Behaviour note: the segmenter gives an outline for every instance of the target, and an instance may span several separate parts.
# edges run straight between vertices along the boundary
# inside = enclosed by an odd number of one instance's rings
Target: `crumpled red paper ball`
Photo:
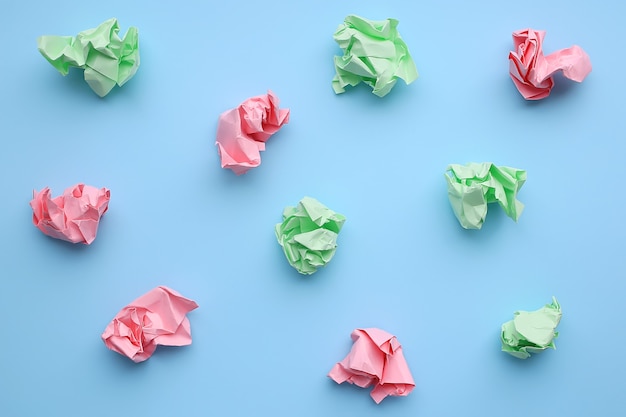
[[[327,375],[338,383],[347,382],[363,388],[374,386],[370,394],[376,403],[380,403],[386,396],[406,396],[414,389],[415,384],[403,354],[401,346],[396,337],[385,331],[375,328],[355,329],[351,335],[354,343],[350,352],[342,361],[337,363]]]
[[[141,362],[147,360],[154,352],[158,345],[175,346],[184,346],[192,343],[190,323],[185,314],[199,307],[196,302],[186,298],[177,292],[165,286],[159,286],[138,298],[122,309],[107,326],[101,337],[108,348],[118,353],[126,356],[135,362]]]
[[[100,219],[107,210],[110,198],[110,191],[104,187],[100,189],[80,183],[65,190],[61,196],[51,198],[48,186],[39,192],[33,190],[33,198],[30,203],[33,210],[33,224],[46,235],[74,243],[91,244],[96,237]]]
[[[558,71],[562,71],[564,77],[581,83],[592,70],[590,59],[583,49],[576,45],[569,48],[562,49],[545,56],[542,50],[542,44],[546,32],[542,30],[525,29],[513,32],[514,51],[509,52],[510,70],[510,75],[518,91],[528,100],[538,100],[547,97],[550,93],[554,85],[553,75]]]
[[[285,124],[289,121],[290,109],[279,109],[279,100],[273,92],[269,90],[267,94],[253,97],[248,99],[235,108],[222,113],[219,118],[216,139],[216,143],[221,161],[222,168],[230,169],[238,175],[246,173],[249,169],[259,166],[261,162],[260,152],[265,150],[265,142]]]

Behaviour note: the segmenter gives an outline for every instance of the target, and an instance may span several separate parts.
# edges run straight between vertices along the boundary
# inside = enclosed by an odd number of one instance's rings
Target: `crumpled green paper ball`
[[[130,27],[124,37],[120,39],[117,19],[113,18],[104,22],[96,28],[80,32],[76,37],[66,36],[40,36],[37,41],[40,53],[64,76],[68,74],[70,66],[84,69],[84,79],[95,93],[102,97],[108,94],[116,84],[121,87],[125,83],[136,73],[140,63],[138,45],[138,30],[134,27]]]
[[[537,353],[549,348],[556,349],[553,339],[559,335],[555,330],[559,323],[562,315],[560,306],[555,297],[552,297],[553,302],[533,312],[521,311],[514,312],[514,319],[503,324],[501,333],[502,351],[521,359],[525,359],[531,356],[531,353]]]
[[[283,212],[283,221],[275,226],[275,232],[277,239],[283,250],[288,261],[299,273],[307,275],[313,274],[318,268],[327,264],[333,257],[336,251],[338,234],[346,220],[345,216],[335,212],[325,206],[315,199],[310,197],[304,197],[296,207],[286,207]]]
[[[397,31],[398,19],[387,19],[383,21],[374,21],[350,14],[334,33],[334,38],[344,52],[344,56],[334,56],[336,74],[332,81],[332,85],[336,94],[343,93],[348,85],[355,86],[361,82],[368,84],[373,88],[373,94],[382,97],[389,93],[399,78],[410,84],[418,77],[418,73],[407,46]]]
[[[524,206],[516,197],[518,192],[525,182],[527,177],[526,171],[519,169],[507,167],[499,167],[491,163],[470,163],[464,166],[455,164],[449,165],[445,176],[448,186],[448,196],[455,215],[464,229],[481,229],[487,214],[487,205],[497,201],[511,219],[517,221],[523,210]]]

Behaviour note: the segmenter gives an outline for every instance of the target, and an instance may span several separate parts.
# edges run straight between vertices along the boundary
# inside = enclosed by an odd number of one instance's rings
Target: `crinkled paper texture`
[[[576,45],[569,48],[562,49],[545,56],[542,50],[542,44],[546,32],[542,30],[535,30],[529,28],[513,32],[514,51],[509,52],[509,64],[510,75],[516,87],[526,100],[538,100],[547,97],[550,93],[554,85],[553,74],[561,70],[563,76],[577,82],[582,82],[592,69],[590,59],[583,49]]]
[[[134,76],[140,64],[138,44],[138,29],[131,26],[123,38],[118,37],[119,29],[117,19],[113,18],[104,22],[96,28],[80,32],[76,37],[66,36],[42,36],[37,39],[39,52],[63,75],[67,75],[70,67],[84,68],[84,79],[95,93],[101,97],[105,96],[112,90],[115,85],[121,86]]]
[[[386,396],[407,396],[416,386],[403,354],[401,346],[396,337],[382,330],[375,328],[355,329],[352,333],[351,337],[354,343],[350,352],[342,361],[337,363],[327,375],[339,384],[346,382],[365,388],[374,386],[370,394],[376,403],[380,403]]]
[[[110,191],[104,187],[100,189],[80,183],[65,190],[61,196],[51,198],[51,190],[47,187],[40,191],[33,190],[33,198],[30,203],[33,210],[33,224],[45,234],[51,237],[75,243],[91,244],[95,240],[100,220],[103,214],[107,211],[110,198]]]
[[[171,346],[184,346],[192,343],[190,324],[186,314],[198,307],[196,302],[186,298],[177,292],[165,286],[159,286],[138,298],[122,309],[107,326],[101,337],[108,348],[137,362],[145,361],[153,354],[158,345]]]
[[[383,21],[374,21],[350,14],[334,33],[334,38],[344,53],[341,57],[335,55],[334,60],[336,74],[332,81],[332,85],[336,94],[343,93],[347,85],[354,86],[362,82],[373,88],[373,94],[382,97],[389,93],[399,78],[403,79],[408,85],[418,78],[418,73],[407,46],[397,31],[398,19],[387,19]]]
[[[498,202],[510,218],[517,221],[523,210],[524,205],[516,199],[517,193],[526,181],[527,175],[525,170],[507,167],[499,167],[491,163],[470,163],[464,166],[455,164],[449,165],[445,176],[448,186],[448,196],[455,215],[464,229],[480,229],[484,223],[489,203]]]
[[[533,312],[521,311],[514,312],[514,319],[503,324],[501,333],[502,351],[521,359],[525,359],[531,356],[531,353],[537,353],[549,348],[556,349],[553,339],[559,335],[555,330],[561,319],[562,314],[560,306],[554,296],[551,303]]]
[[[285,124],[289,121],[290,109],[279,109],[279,100],[273,92],[268,90],[267,94],[253,97],[246,100],[236,108],[222,113],[219,118],[216,139],[216,143],[221,161],[222,168],[231,169],[235,174],[240,175],[245,173],[250,169],[259,166],[261,162],[260,152],[265,150],[265,142]]]
[[[296,207],[286,207],[283,212],[283,222],[276,225],[275,232],[277,239],[283,250],[288,261],[299,273],[307,275],[313,274],[318,268],[327,264],[333,257],[336,251],[338,234],[346,220],[345,216],[335,212],[325,206],[315,199],[310,197],[304,197]]]

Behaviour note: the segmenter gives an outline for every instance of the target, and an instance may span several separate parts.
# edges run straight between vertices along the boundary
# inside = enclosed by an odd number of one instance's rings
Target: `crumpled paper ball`
[[[554,85],[553,74],[561,70],[564,77],[581,83],[592,70],[590,59],[583,49],[576,45],[556,51],[546,56],[543,55],[542,46],[546,31],[530,29],[530,28],[517,31],[513,33],[514,51],[509,52],[509,70],[511,78],[518,90],[526,100],[538,100],[547,97],[550,93]]]
[[[307,275],[313,274],[318,268],[327,264],[333,257],[336,251],[338,234],[346,220],[345,216],[335,212],[325,206],[315,199],[310,197],[304,197],[296,207],[286,207],[283,212],[283,221],[275,226],[275,232],[277,239],[283,250],[288,261],[299,273]]]
[[[327,375],[339,384],[346,382],[365,388],[375,386],[369,395],[378,403],[388,396],[407,396],[416,386],[403,354],[402,347],[395,336],[383,330],[375,328],[356,329],[352,332],[351,337],[354,343],[350,352],[342,361],[337,363]]]
[[[173,346],[184,346],[192,343],[190,324],[186,314],[198,307],[196,302],[186,298],[177,292],[165,286],[159,286],[138,298],[122,309],[107,326],[101,337],[108,348],[137,362],[145,361],[153,354],[158,345]]]
[[[245,173],[250,169],[259,166],[261,162],[260,152],[265,150],[265,142],[285,124],[289,121],[290,109],[279,109],[279,98],[269,89],[267,94],[253,97],[248,99],[235,108],[222,113],[219,118],[216,139],[216,143],[221,161],[222,168],[231,169],[235,174],[240,175]]]
[[[455,215],[464,229],[481,229],[487,214],[488,204],[498,202],[510,218],[517,221],[525,206],[517,198],[517,194],[526,181],[527,175],[526,171],[520,169],[497,165],[487,162],[485,163],[470,163],[465,166],[454,164],[448,166],[445,176],[448,187],[448,196]]]
[[[373,94],[382,97],[388,94],[399,79],[403,79],[408,85],[418,78],[418,73],[407,46],[397,31],[398,19],[388,19],[381,21],[375,21],[349,14],[333,35],[335,40],[344,53],[341,57],[335,55],[334,60],[336,74],[332,81],[332,86],[336,94],[343,93],[347,85],[354,86],[362,82],[373,88]]]
[[[40,36],[37,41],[40,53],[63,75],[67,75],[70,67],[76,67],[84,69],[84,79],[95,93],[100,97],[104,97],[113,89],[115,85],[122,86],[135,75],[140,63],[138,44],[138,31],[136,27],[130,27],[122,40],[118,34],[120,29],[117,20],[113,18],[104,22],[96,28],[80,32],[76,37],[66,36]]]
[[[525,359],[531,356],[531,353],[537,353],[549,348],[556,349],[553,339],[557,337],[559,332],[554,331],[560,322],[562,315],[561,309],[559,304],[554,296],[552,302],[537,310],[531,312],[523,311],[516,311],[514,314],[514,319],[503,324],[501,332],[502,351],[508,353],[517,358]]]
[[[110,191],[104,187],[100,189],[80,183],[65,190],[61,196],[50,198],[51,190],[47,187],[39,192],[33,190],[33,198],[30,203],[33,210],[33,224],[45,234],[51,237],[75,243],[91,244],[95,240],[100,219],[107,210],[110,198]]]

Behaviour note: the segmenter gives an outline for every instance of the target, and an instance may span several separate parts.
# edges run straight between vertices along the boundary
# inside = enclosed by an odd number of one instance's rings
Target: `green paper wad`
[[[84,69],[84,79],[95,93],[100,97],[104,97],[112,90],[115,85],[121,86],[134,76],[140,64],[138,45],[138,29],[130,26],[123,39],[118,36],[120,30],[116,19],[112,18],[104,22],[96,28],[80,32],[76,37],[66,36],[40,36],[37,41],[40,53],[64,76],[68,74],[70,66]]]
[[[284,253],[288,261],[299,273],[307,275],[313,274],[318,268],[327,264],[333,257],[336,251],[338,234],[346,220],[345,216],[337,213],[328,208],[312,197],[304,197],[296,207],[286,207],[283,212],[283,221],[275,226],[275,232],[278,242],[283,248]]]
[[[524,205],[516,199],[517,193],[526,181],[527,175],[525,170],[507,167],[499,167],[492,163],[470,163],[465,166],[454,164],[448,166],[445,176],[448,187],[448,197],[455,215],[464,229],[481,229],[487,214],[487,207],[489,203],[497,202],[505,211],[507,216],[517,221],[523,210]]]
[[[347,85],[354,86],[362,82],[373,88],[373,94],[382,97],[389,93],[399,78],[404,80],[408,85],[418,78],[418,73],[407,46],[397,31],[398,19],[388,19],[381,21],[374,21],[350,14],[337,29],[333,36],[335,40],[343,51],[343,56],[334,56],[334,62],[336,74],[332,81],[332,86],[336,94],[343,93]]]
[[[559,323],[562,315],[560,306],[555,297],[552,297],[553,302],[533,312],[521,311],[514,312],[514,319],[503,324],[501,331],[502,352],[503,351],[521,359],[525,359],[531,356],[531,353],[537,353],[549,348],[556,349],[553,339],[559,335],[555,330]]]

